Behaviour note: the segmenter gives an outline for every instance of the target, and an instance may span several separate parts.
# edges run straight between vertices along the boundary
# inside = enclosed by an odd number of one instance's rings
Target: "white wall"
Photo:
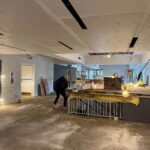
[[[63,58],[65,59],[63,60],[69,60],[73,63],[83,63],[81,64],[85,63],[85,57],[78,53],[73,53],[75,54],[68,53],[70,54],[66,53],[68,54],[57,54],[57,56],[59,56]],[[79,60],[79,58],[80,58],[80,59]]]
[[[49,79],[48,80],[51,84],[50,83],[51,92],[53,89],[53,59],[50,59],[52,58],[37,55],[33,55],[33,58],[31,59],[27,59],[29,58],[25,55],[0,55],[0,59],[2,60],[2,74],[6,75],[5,79],[2,79],[2,98],[4,99],[2,103],[9,103],[16,102],[21,92],[21,64],[34,64],[35,68],[35,83],[34,92],[34,96],[37,96],[38,86],[37,86],[40,82],[41,77],[45,78]],[[10,72],[14,72],[15,74],[15,83],[11,85],[10,82]]]
[[[35,65],[36,63],[35,68],[35,75],[36,73],[35,79],[35,83],[40,83],[41,76],[42,77],[48,79],[49,84],[50,82],[50,88],[49,86],[51,93],[53,90],[53,86],[54,70],[54,66],[53,59],[47,58],[49,57],[45,58],[47,57],[43,58],[41,55],[41,57],[39,56],[36,60]],[[37,86],[35,86],[35,91],[37,92]],[[38,94],[36,93],[35,93],[36,96]]]
[[[39,84],[41,80],[41,76],[43,78],[49,79],[47,80],[51,83],[50,85],[50,89],[52,92],[53,88],[53,83],[52,85],[54,72],[53,68],[54,66],[53,59],[51,59],[51,58],[38,55],[35,56],[34,55],[32,60],[27,59],[27,57],[25,56],[21,58],[21,64],[34,64],[35,66],[35,83],[34,96],[35,96],[39,95],[37,93],[38,89],[37,84]]]
[[[2,60],[2,74],[6,76],[4,77],[6,78],[2,79],[2,92],[1,96],[3,100],[2,103],[8,103],[17,101],[19,94],[20,96],[21,84],[21,73],[20,58],[15,55],[12,56],[8,55],[0,55],[0,59]],[[15,74],[15,79],[14,84],[10,84],[10,72],[14,72]]]
[[[147,62],[150,58],[150,52],[144,52],[142,56],[142,61],[143,63]]]

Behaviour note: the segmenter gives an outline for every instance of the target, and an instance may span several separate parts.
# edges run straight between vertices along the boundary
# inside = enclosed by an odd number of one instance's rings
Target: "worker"
[[[66,89],[68,88],[68,84],[67,79],[63,76],[61,77],[57,80],[55,81],[54,85],[54,89],[56,93],[56,98],[55,99],[53,108],[55,109],[56,107],[56,105],[61,94],[63,96],[64,100],[64,108],[66,108],[67,104],[67,98]]]

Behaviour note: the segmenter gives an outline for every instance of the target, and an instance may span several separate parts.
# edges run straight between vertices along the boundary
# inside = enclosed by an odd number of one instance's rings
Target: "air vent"
[[[92,56],[97,55],[125,55],[129,54],[130,55],[134,53],[132,52],[109,52],[107,53],[87,53],[90,55],[94,55]]]
[[[138,37],[133,37],[131,42],[129,46],[129,48],[133,48],[135,45],[138,39]]]
[[[0,36],[3,36],[5,34],[1,33],[0,32]]]
[[[68,49],[72,50],[74,49],[63,42],[59,41],[58,42],[58,43],[68,48]]]
[[[82,29],[87,29],[86,25],[85,24],[77,12],[72,5],[69,0],[62,0],[62,1],[65,6],[75,19]]]

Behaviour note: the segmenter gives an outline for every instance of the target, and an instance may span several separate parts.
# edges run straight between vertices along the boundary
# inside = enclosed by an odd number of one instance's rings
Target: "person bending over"
[[[64,100],[64,108],[66,108],[67,104],[67,100],[66,89],[68,88],[68,84],[67,79],[63,76],[61,77],[57,80],[56,80],[54,85],[54,89],[56,93],[56,98],[55,99],[53,108],[55,109],[57,103],[60,96],[61,94],[63,96]]]

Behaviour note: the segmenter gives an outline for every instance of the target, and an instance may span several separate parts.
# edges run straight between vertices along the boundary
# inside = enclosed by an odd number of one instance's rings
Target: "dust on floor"
[[[122,121],[116,121],[108,119],[97,118],[82,116],[68,115],[66,110],[63,109],[62,99],[58,102],[59,104],[56,110],[52,110],[54,96],[49,97],[42,97],[28,98],[23,100],[22,103],[4,106],[0,106],[0,150],[64,150],[150,150],[150,124],[135,123]]]

